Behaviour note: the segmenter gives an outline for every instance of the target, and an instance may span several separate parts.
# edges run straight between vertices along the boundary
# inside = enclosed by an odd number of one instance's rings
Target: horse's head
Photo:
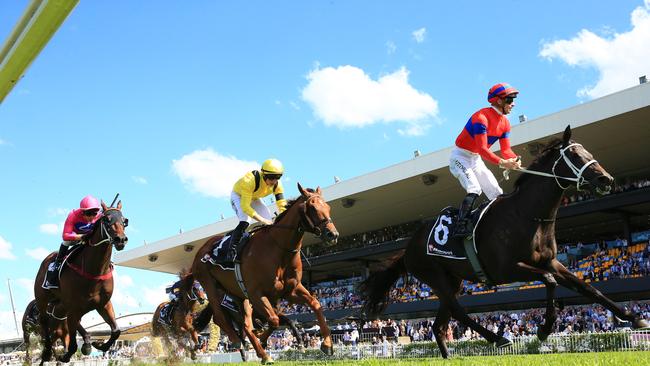
[[[563,178],[556,178],[559,186],[564,189],[567,182],[576,186],[576,190],[581,190],[583,186],[588,185],[596,193],[602,195],[610,192],[614,180],[612,176],[596,161],[591,153],[585,149],[582,145],[571,140],[571,127],[567,126],[561,143],[557,148],[558,156],[553,165],[552,172],[555,175]]]
[[[301,214],[301,220],[304,230],[312,233],[328,243],[335,244],[339,236],[339,234],[330,216],[330,207],[325,201],[322,196],[322,192],[319,186],[313,193],[306,190],[298,183],[297,185],[300,192],[305,201],[302,207]]]
[[[206,294],[199,282],[194,279],[192,273],[187,273],[185,274],[181,274],[181,282],[180,291],[184,301],[197,301],[201,304],[203,304],[207,298]]]
[[[122,205],[121,201],[118,202],[117,207],[108,207],[102,200],[101,204],[103,212],[102,216],[99,221],[101,228],[105,233],[110,241],[111,244],[114,245],[115,249],[119,251],[123,249],[128,241],[128,238],[125,233],[125,229],[128,225],[128,219],[123,217],[121,209],[122,209]]]

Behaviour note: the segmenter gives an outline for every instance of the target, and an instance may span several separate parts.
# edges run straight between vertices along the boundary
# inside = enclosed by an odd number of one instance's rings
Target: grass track
[[[524,366],[534,365],[545,366],[562,366],[569,365],[573,366],[612,365],[620,366],[627,365],[637,366],[650,365],[650,351],[636,351],[634,352],[613,352],[531,355],[491,356],[456,357],[446,360],[437,358],[419,359],[387,360],[370,359],[355,361],[329,361],[276,362],[277,366],[294,365],[306,366],[311,365],[330,365],[334,366],[343,365],[378,366],[387,365],[391,366],[398,365],[410,366],[439,365],[449,366],[464,365],[501,365]]]

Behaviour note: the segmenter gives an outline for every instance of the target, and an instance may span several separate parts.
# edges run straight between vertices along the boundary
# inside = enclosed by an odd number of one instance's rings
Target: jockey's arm
[[[496,165],[499,165],[501,158],[492,152],[489,148],[487,141],[487,134],[485,133],[475,135],[475,141],[478,146],[479,150],[479,155],[484,159]]]
[[[62,239],[65,241],[77,241],[84,236],[78,234],[74,231],[74,227],[75,215],[73,210],[68,216],[65,222],[63,230]]]
[[[278,209],[278,213],[282,213],[286,208],[287,202],[285,198],[284,200],[283,188],[282,184],[279,180],[274,190],[274,196],[276,201],[276,205]]]

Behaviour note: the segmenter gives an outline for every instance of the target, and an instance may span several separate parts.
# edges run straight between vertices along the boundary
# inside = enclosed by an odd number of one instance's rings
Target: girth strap
[[[243,277],[241,271],[241,267],[240,263],[235,263],[235,274],[237,282],[244,295],[247,300],[249,297],[247,290],[244,283]]]

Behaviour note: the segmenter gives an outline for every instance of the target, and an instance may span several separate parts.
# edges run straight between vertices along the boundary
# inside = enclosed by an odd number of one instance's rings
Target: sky
[[[42,258],[59,247],[64,217],[88,193],[110,202],[119,191],[129,221],[127,250],[233,216],[228,199],[234,181],[269,157],[280,159],[287,169],[283,181],[289,198],[297,195],[296,181],[307,187],[333,185],[335,175],[344,181],[412,158],[415,149],[427,154],[451,146],[472,112],[487,106],[486,97],[489,87],[504,80],[521,91],[510,122],[516,126],[519,114],[537,118],[638,84],[639,75],[650,75],[650,0],[453,2],[405,1],[137,1],[114,0],[109,2],[81,1],[0,107],[0,339],[16,337],[9,288],[10,284],[18,321],[33,295],[33,280]],[[173,275],[116,267],[113,302],[118,315],[152,311],[165,298],[164,287],[174,281]],[[28,0],[0,1],[0,39],[3,43],[28,4]],[[95,313],[84,316],[85,325],[97,323]]]

